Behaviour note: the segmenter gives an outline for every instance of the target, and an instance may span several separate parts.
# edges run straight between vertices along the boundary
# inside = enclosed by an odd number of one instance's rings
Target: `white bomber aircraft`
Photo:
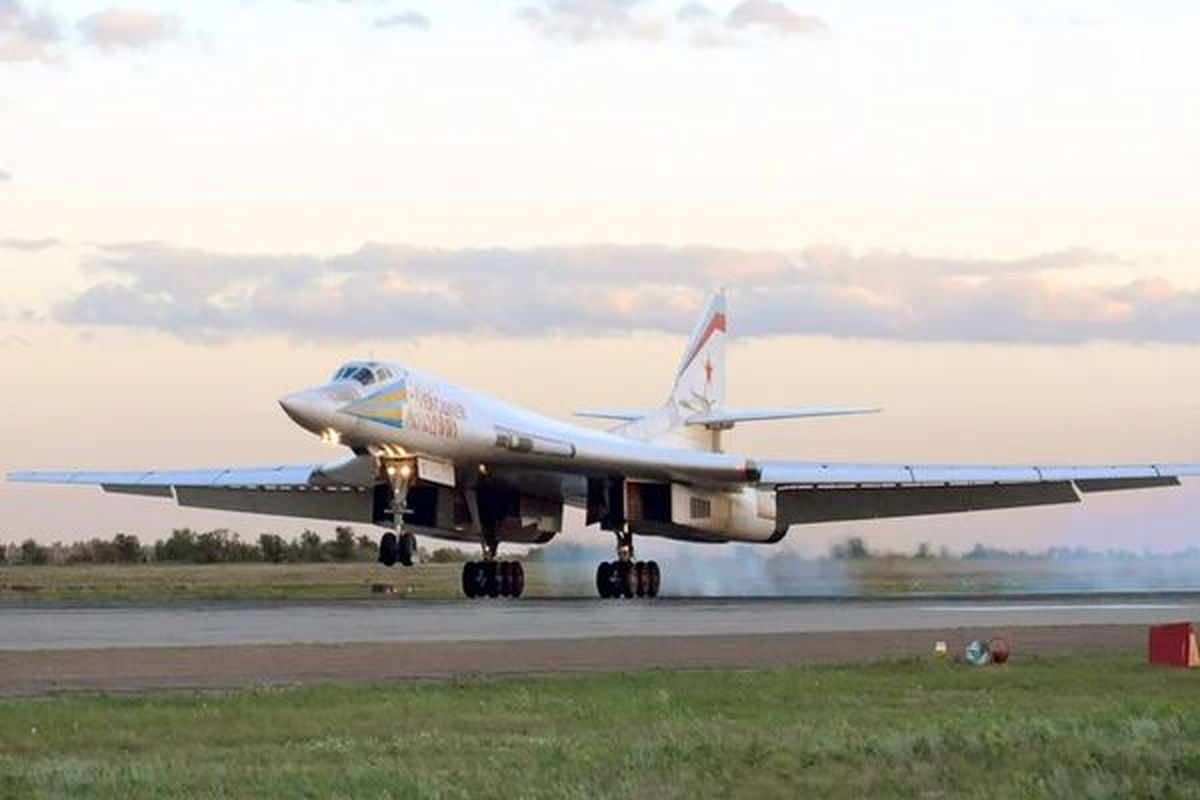
[[[655,536],[690,542],[778,543],[794,525],[1080,502],[1081,494],[1179,485],[1179,477],[1200,475],[1200,465],[1026,466],[859,464],[755,459],[720,451],[720,433],[739,423],[869,413],[871,408],[731,408],[724,405],[726,318],[724,294],[713,295],[684,352],[669,399],[656,410],[587,410],[578,413],[619,423],[607,432],[557,421],[393,363],[357,360],[339,368],[327,384],[288,395],[278,402],[300,427],[351,450],[350,456],[330,464],[173,471],[97,472],[15,472],[11,481],[99,485],[109,492],[175,499],[182,506],[375,524],[389,529],[379,542],[380,563],[412,565],[416,552],[415,534],[481,544],[482,559],[465,564],[461,581],[466,596],[520,596],[525,583],[521,563],[497,560],[500,543],[542,544],[561,532],[564,505],[586,509],[586,521],[615,534],[617,560],[599,564],[595,583],[602,598],[656,596],[661,584],[658,564],[635,560],[634,536]]]

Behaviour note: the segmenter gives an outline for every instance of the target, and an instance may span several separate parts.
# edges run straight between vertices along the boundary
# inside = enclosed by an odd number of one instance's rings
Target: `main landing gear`
[[[596,572],[596,585],[599,596],[605,599],[644,597],[653,598],[658,596],[661,583],[661,571],[656,561],[634,561],[632,533],[617,533],[617,561],[600,563]]]
[[[660,568],[655,561],[615,561],[600,563],[596,573],[596,586],[600,597],[606,599],[644,597],[654,598],[658,596],[661,580]]]
[[[520,562],[496,560],[498,545],[495,541],[483,545],[483,560],[466,562],[462,570],[462,591],[468,598],[499,597],[519,598],[523,593],[525,582],[523,566]]]
[[[523,565],[516,561],[473,561],[464,563],[462,573],[462,590],[468,598],[489,598],[504,597],[519,598],[523,593],[525,582]]]

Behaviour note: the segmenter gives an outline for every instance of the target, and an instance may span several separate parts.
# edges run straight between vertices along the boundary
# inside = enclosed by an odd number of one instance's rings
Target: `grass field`
[[[371,562],[282,564],[248,563],[199,565],[163,564],[38,566],[0,566],[0,600],[101,600],[215,599],[364,599],[372,597],[372,585],[380,582],[395,586],[396,597],[433,598],[459,597],[460,593],[461,564],[423,564],[407,570],[389,570]],[[535,575],[526,574],[529,593],[546,592]]]
[[[393,584],[396,598],[454,598],[460,596],[460,564],[421,564],[413,568],[388,570],[372,562],[283,564],[247,563],[199,565],[176,564],[0,566],[0,601],[10,600],[301,599],[360,599],[371,597],[373,583]],[[776,569],[768,593],[822,595],[840,594],[891,595],[919,592],[978,592],[1113,589],[1199,588],[1200,558],[1063,563],[1050,559],[921,559],[876,557],[862,560],[765,562]],[[593,596],[592,561],[551,566],[533,561],[526,564],[527,597]],[[684,578],[682,565],[665,562],[665,593],[715,593]],[[744,570],[744,565],[716,560],[690,564],[690,572],[713,575]],[[754,588],[735,579],[728,584],[731,590]],[[760,587],[762,569],[755,568],[753,576]]]
[[[649,798],[742,797],[1200,797],[1200,674],[1150,668],[1131,658],[1028,660],[984,669],[913,661],[858,667],[812,667],[777,671],[652,673],[529,677],[348,687],[338,686],[128,695],[73,695],[0,701],[0,797],[162,797]]]

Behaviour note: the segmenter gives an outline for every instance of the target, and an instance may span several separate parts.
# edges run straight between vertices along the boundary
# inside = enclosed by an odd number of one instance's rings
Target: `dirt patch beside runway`
[[[952,654],[958,654],[969,639],[1002,636],[1011,644],[1014,662],[1028,655],[1074,655],[1130,653],[1145,647],[1145,625],[1091,625],[939,630],[890,631],[492,641],[305,644],[20,651],[0,651],[0,695],[25,695],[67,690],[104,690],[127,691],[167,688],[213,688],[317,682],[368,681],[545,672],[781,667],[815,663],[848,663],[907,657],[929,657],[936,640],[947,640]]]

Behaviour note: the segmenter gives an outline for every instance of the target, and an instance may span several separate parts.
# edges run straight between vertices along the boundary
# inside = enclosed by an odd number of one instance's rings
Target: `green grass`
[[[121,565],[0,565],[0,600],[90,601],[218,599],[362,599],[372,597],[372,583],[393,584],[398,593],[386,597],[437,599],[460,597],[461,565],[425,563],[412,568],[387,569],[373,562],[344,563],[286,564],[245,563],[201,565],[156,563]],[[937,592],[985,593],[1122,587],[1148,589],[1197,585],[1194,576],[1200,573],[1200,560],[1193,558],[1106,560],[1065,564],[1051,559],[915,559],[883,556],[859,560],[812,562],[783,560],[773,585],[780,594],[817,595],[856,593],[867,597]],[[585,560],[553,567],[537,562],[526,563],[526,597],[594,596],[593,562]],[[671,562],[663,562],[666,592],[678,591]],[[707,566],[714,570],[735,569],[717,559]],[[728,588],[736,592],[735,580]]]
[[[860,667],[814,667],[774,671],[607,674],[139,695],[79,695],[0,701],[0,795],[7,797],[273,797],[582,798],[809,797],[1200,797],[1200,674],[1150,668],[1132,658],[1027,660],[985,669],[911,661]]]
[[[422,564],[413,568],[388,569],[371,562],[342,563],[288,564],[245,563],[200,565],[168,564],[30,566],[0,566],[0,600],[70,601],[207,600],[286,599],[331,600],[379,598],[456,598],[461,596],[461,564]],[[562,595],[546,585],[538,569],[527,570],[527,595],[532,596]],[[397,590],[395,595],[373,595],[372,584],[390,584]],[[580,585],[580,593],[589,587]]]

